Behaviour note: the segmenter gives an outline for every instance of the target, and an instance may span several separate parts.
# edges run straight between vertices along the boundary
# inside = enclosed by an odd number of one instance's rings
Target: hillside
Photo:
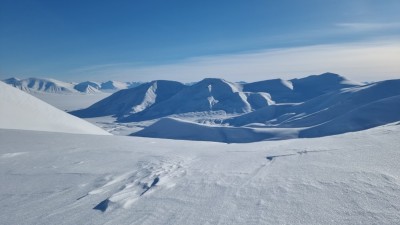
[[[312,138],[358,131],[394,122],[400,121],[400,80],[387,80],[366,85],[342,89],[324,94],[302,103],[290,104],[278,104],[267,106],[255,111],[221,121],[221,125],[198,124],[174,119],[163,119],[132,135],[139,136],[175,139],[213,141],[231,143],[239,143],[266,140],[297,138]]]
[[[84,118],[89,117],[107,116],[110,115],[118,117],[125,116],[142,111],[155,104],[163,101],[174,95],[185,87],[184,85],[178,82],[170,81],[164,81],[160,80],[142,84],[136,87],[119,91],[85,109],[71,112],[71,114]]]
[[[208,78],[185,88],[170,98],[143,111],[121,119],[123,122],[147,120],[152,119],[159,118],[170,115],[194,112],[221,111],[228,113],[242,113],[249,112],[255,109],[270,105],[274,103],[268,93],[261,93],[243,92],[240,84],[233,83],[222,79]]]
[[[2,81],[6,83],[17,88],[26,92],[35,92],[58,93],[72,93],[79,92],[75,89],[74,88],[75,84],[71,83],[64,82],[53,79],[41,78],[32,78],[22,79],[14,78],[10,78]]]
[[[22,91],[8,85],[0,81],[0,128],[5,129],[31,130],[42,131],[55,132],[72,133],[87,134],[110,135],[107,132],[92,124],[62,111]]]

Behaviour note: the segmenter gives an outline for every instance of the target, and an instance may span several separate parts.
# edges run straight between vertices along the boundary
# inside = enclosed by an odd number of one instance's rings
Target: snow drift
[[[9,129],[34,130],[41,131],[87,134],[109,135],[109,133],[90,123],[68,114],[32,96],[6,84],[0,81],[0,128]]]
[[[149,137],[153,137],[171,139],[185,140],[208,141],[230,143],[244,143],[255,142],[265,140],[271,140],[295,138],[297,137],[297,131],[290,131],[286,130],[274,131],[263,129],[240,127],[231,127],[212,125],[208,125],[195,123],[177,119],[175,118],[164,118],[144,129],[135,133],[131,134],[131,136]]]

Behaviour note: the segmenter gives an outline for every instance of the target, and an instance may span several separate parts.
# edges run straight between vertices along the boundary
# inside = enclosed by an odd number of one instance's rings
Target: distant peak
[[[4,80],[3,81],[7,83],[10,82],[16,82],[20,81],[20,79],[16,77],[12,77]]]
[[[344,77],[338,74],[329,72],[324,72],[326,73],[323,73],[317,76],[326,76],[333,77],[344,78]]]

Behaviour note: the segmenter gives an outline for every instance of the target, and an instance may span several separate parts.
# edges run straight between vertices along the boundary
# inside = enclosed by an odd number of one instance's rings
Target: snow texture
[[[84,135],[12,130],[0,130],[0,224],[38,224],[120,224],[250,224],[394,224],[400,224],[400,164],[399,137],[400,127],[398,123],[364,131],[313,139],[299,139],[243,144],[228,144],[208,142],[198,142],[132,137]]]

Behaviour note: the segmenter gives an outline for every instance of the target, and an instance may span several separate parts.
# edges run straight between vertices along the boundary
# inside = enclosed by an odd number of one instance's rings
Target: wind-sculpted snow
[[[208,141],[230,143],[246,143],[266,140],[289,139],[298,137],[298,131],[284,129],[280,130],[268,129],[262,129],[243,127],[233,127],[201,124],[170,118],[164,118],[142,130],[132,134],[132,136],[149,137],[165,138],[169,139],[186,140]]]
[[[0,81],[0,128],[7,129],[35,130],[42,131],[72,133],[90,134],[109,135],[109,133],[94,125],[88,122],[68,114],[22,91],[8,85]]]
[[[400,224],[400,165],[398,161],[400,154],[399,124],[395,123],[364,131],[320,138],[287,140],[241,144],[230,144],[210,142],[198,142],[132,137],[84,135],[29,131],[0,130],[0,223],[25,225],[36,224],[58,224],[65,225],[88,224],[194,224],[219,224],[223,225],[248,224],[325,224],[329,225],[344,224]]]

